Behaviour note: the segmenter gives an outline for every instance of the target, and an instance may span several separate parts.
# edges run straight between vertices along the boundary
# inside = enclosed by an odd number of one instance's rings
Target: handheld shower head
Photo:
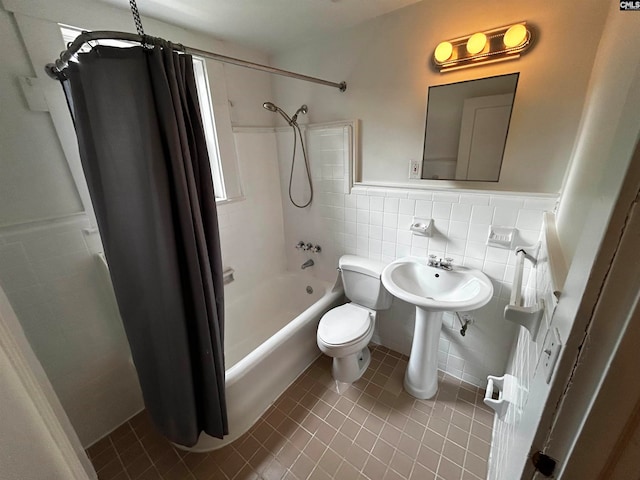
[[[278,111],[278,107],[274,104],[271,102],[264,102],[263,104],[263,108],[272,112],[276,112]]]
[[[263,104],[263,108],[272,112],[276,112],[280,114],[287,122],[291,127],[295,122],[295,120],[293,120],[281,109],[277,106],[271,102],[264,102]]]

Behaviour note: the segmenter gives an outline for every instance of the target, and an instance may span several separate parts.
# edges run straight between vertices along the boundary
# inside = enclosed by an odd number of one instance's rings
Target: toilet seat
[[[317,337],[319,341],[329,348],[334,347],[347,347],[360,342],[372,334],[375,323],[375,313],[363,307],[349,303],[333,309],[326,313],[321,319],[318,326]]]

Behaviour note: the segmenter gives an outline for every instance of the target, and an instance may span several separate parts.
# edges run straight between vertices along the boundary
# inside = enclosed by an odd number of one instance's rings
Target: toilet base
[[[346,383],[352,383],[360,379],[368,367],[371,360],[371,355],[368,347],[365,347],[356,353],[343,357],[334,357],[332,367],[332,375],[335,380]]]

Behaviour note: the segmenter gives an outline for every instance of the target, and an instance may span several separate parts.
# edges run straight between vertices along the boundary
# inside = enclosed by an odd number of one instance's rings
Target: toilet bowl
[[[332,375],[335,380],[346,383],[353,383],[363,375],[369,365],[371,356],[367,346],[373,335],[378,310],[389,309],[392,298],[380,282],[380,276],[385,264],[381,262],[352,255],[346,255],[340,258],[339,267],[346,295],[351,302],[332,309],[323,315],[319,323],[317,333],[317,345],[323,353],[333,358]]]
[[[359,379],[364,373],[370,362],[370,353],[367,346],[373,335],[374,331],[376,312],[352,303],[348,303],[331,310],[321,318],[318,328],[317,337],[317,344],[323,353],[333,358],[332,371],[333,378],[344,383],[351,383]]]

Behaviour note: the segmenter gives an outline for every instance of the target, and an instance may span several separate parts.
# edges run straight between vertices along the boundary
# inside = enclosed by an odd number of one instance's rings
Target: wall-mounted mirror
[[[485,181],[498,182],[519,73],[505,75],[444,85],[429,87],[428,94],[424,149],[421,178],[428,179]]]

